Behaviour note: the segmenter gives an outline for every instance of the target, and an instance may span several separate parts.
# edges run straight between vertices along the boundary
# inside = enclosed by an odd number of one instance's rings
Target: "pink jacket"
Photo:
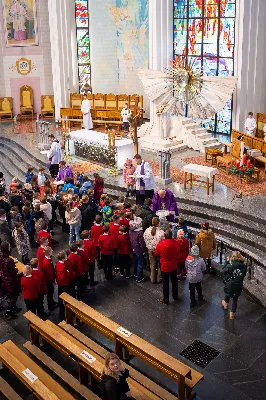
[[[124,165],[123,172],[123,176],[125,184],[130,185],[134,185],[136,183],[135,179],[129,176],[129,175],[133,175],[135,172],[136,169],[133,165],[129,168],[128,168],[125,166]]]

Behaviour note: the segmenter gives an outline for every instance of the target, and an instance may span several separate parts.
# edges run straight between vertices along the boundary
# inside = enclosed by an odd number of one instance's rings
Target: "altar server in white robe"
[[[248,117],[246,120],[245,125],[245,129],[246,133],[254,137],[255,137],[255,134],[257,126],[255,118],[253,117],[253,113],[251,112],[249,112]]]
[[[83,114],[83,127],[88,130],[92,129],[93,127],[92,119],[90,110],[91,110],[90,102],[87,98],[87,96],[88,95],[84,94],[84,100],[82,101],[81,110]]]

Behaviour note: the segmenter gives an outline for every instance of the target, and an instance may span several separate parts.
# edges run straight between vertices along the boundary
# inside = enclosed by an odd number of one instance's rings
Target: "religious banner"
[[[36,4],[36,0],[3,0],[3,10],[5,33],[6,47],[22,47],[27,46],[38,45],[37,27]]]

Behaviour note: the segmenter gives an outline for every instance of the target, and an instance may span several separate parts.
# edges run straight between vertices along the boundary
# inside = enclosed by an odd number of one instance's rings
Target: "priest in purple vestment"
[[[73,173],[69,166],[68,165],[67,166],[65,161],[61,161],[59,164],[59,170],[58,174],[56,178],[57,181],[64,181],[68,178],[73,178]]]
[[[169,211],[169,219],[170,221],[174,221],[175,216],[179,215],[177,204],[174,195],[171,191],[167,189],[168,190],[160,190],[155,193],[152,200],[151,210],[156,213],[156,212],[160,210],[164,210]]]

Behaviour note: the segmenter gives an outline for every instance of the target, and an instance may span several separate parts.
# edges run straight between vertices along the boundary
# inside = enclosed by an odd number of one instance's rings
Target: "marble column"
[[[77,47],[76,38],[75,13],[75,4],[73,0],[48,0],[49,18],[50,31],[51,49],[53,80],[55,107],[55,116],[57,119],[60,115],[60,107],[69,107],[69,96],[71,92],[75,92],[79,90],[77,63]]]
[[[239,77],[236,91],[233,97],[233,128],[244,131],[244,125],[248,112],[253,111],[255,116],[257,112],[266,112],[266,32],[266,26],[265,22],[266,16],[266,0],[237,0],[236,9],[235,52],[235,75]]]

